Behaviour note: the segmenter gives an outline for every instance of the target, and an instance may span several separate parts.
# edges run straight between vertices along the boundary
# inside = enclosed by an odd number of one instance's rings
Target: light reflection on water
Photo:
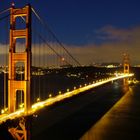
[[[108,112],[88,131],[82,136],[80,140],[116,140],[129,139],[131,140],[137,138],[135,137],[140,138],[140,134],[139,133],[140,129],[138,125],[140,121],[139,115],[140,113],[140,104],[139,102],[140,96],[138,92],[140,89],[138,84],[136,85],[130,86],[127,84],[127,80],[126,78],[123,82],[123,89],[124,95]]]

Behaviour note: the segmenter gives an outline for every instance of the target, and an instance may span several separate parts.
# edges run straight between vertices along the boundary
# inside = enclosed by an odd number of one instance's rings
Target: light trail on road
[[[65,93],[58,95],[57,96],[46,99],[46,100],[35,103],[31,106],[31,108],[28,112],[28,114],[24,112],[24,109],[21,109],[9,114],[4,114],[0,115],[0,123],[1,123],[9,119],[12,119],[10,120],[24,116],[32,115],[33,114],[37,111],[41,109],[46,106],[49,106],[55,103],[66,99],[67,98],[69,98],[76,95],[91,89],[102,85],[107,83],[113,81],[120,79],[126,78],[134,76],[134,74],[119,74],[121,75],[117,75],[114,77],[109,78],[105,79],[100,79],[98,82],[94,83],[78,88],[71,91],[69,91]]]

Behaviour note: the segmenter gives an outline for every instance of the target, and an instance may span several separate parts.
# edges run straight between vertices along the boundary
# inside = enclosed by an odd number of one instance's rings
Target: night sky
[[[139,56],[140,50],[140,0],[14,0],[16,7],[20,6],[21,7],[28,3],[30,3],[46,21],[59,39],[79,61],[83,64],[90,64],[96,62],[122,62],[122,54],[125,52],[129,54],[131,58],[131,64],[140,64],[140,54]],[[12,0],[0,0],[0,11],[9,7]]]

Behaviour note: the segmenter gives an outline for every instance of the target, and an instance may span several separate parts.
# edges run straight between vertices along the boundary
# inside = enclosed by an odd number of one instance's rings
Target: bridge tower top
[[[130,62],[129,55],[125,53],[123,55],[123,64],[124,70],[124,74],[129,74],[130,70]]]

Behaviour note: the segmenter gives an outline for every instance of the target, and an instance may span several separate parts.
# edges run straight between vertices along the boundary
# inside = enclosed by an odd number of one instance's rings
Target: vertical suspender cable
[[[34,37],[34,33],[32,33],[32,72],[34,72],[35,69],[35,37]],[[35,99],[36,97],[35,97],[35,91],[37,91],[35,89],[36,86],[35,86],[35,74],[34,75],[32,75],[32,94],[33,94],[33,101],[35,103]],[[35,23],[33,19],[33,23],[32,23],[32,31],[34,31],[37,28],[33,29],[33,24],[34,26],[37,27],[35,26]],[[32,74],[33,74],[33,73]]]
[[[7,89],[6,91],[7,87],[7,67],[6,69],[7,65],[7,52],[8,38],[8,18],[5,19],[5,25],[4,23],[5,27],[5,30],[6,28],[5,33],[6,33],[5,36],[5,44],[4,42],[5,46],[4,44],[4,51],[5,49],[4,54],[4,108],[8,107],[7,106]]]
[[[37,44],[38,46],[37,42],[38,44],[37,39],[37,35],[35,33],[37,28],[37,24],[35,19],[34,18],[33,23],[32,29],[33,27],[32,31],[33,29],[33,35],[32,33],[33,37],[32,35],[33,39],[34,42],[33,43],[34,45],[33,52],[33,56],[34,60],[33,58],[34,64],[34,70],[35,72],[34,77],[33,81],[34,79],[33,83],[34,81],[33,90],[34,88],[33,94],[34,92],[34,102],[36,102],[36,100],[38,97],[38,90],[37,92],[38,87],[37,89],[38,84],[37,81],[38,83],[37,77],[38,77],[36,73],[37,71],[37,56],[36,52],[38,52]]]
[[[38,67],[39,71],[39,94],[38,92],[39,96],[39,100],[40,98],[40,74],[41,70],[40,63],[40,56],[41,58],[40,51],[40,39],[38,39],[38,44],[39,54],[38,58],[39,56],[38,60],[39,58],[38,62],[39,61]]]

